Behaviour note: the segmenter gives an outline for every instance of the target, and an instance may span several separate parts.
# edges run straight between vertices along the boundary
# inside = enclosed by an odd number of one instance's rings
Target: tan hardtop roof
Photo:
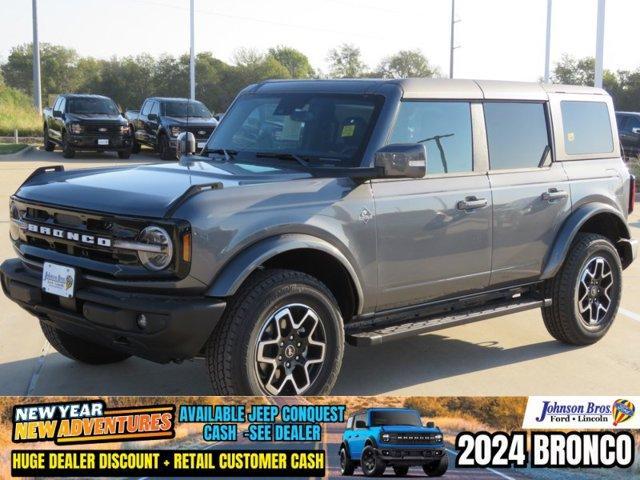
[[[597,95],[606,95],[605,91],[598,88],[583,86],[544,83],[486,80],[411,78],[398,80],[389,80],[389,82],[397,83],[403,90],[403,98],[467,98],[490,99],[505,99],[546,100],[549,93],[586,94]]]

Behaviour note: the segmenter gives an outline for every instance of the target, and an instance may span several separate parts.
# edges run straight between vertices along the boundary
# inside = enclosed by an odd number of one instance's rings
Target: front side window
[[[164,116],[181,117],[193,117],[208,118],[213,117],[211,113],[201,102],[195,101],[168,101],[163,103]]]
[[[141,115],[148,115],[154,102],[150,100],[147,100],[144,104],[141,111]]]
[[[613,149],[613,140],[608,107],[605,102],[580,101],[561,101],[561,108],[564,133],[564,142],[566,153],[572,155],[611,153]]]
[[[70,113],[83,114],[96,114],[117,115],[119,112],[117,106],[111,99],[95,97],[70,97],[68,101],[68,106],[67,108]]]
[[[534,168],[543,166],[550,153],[549,139],[547,127],[547,121],[544,104],[540,103],[512,102],[489,102],[484,105],[487,134],[490,166],[490,170]]]
[[[427,173],[432,174],[461,172],[469,172],[473,170],[472,149],[472,136],[470,104],[466,102],[403,101],[391,136],[390,143],[424,143],[427,149]]]
[[[153,103],[152,101],[152,105],[151,109],[149,113],[158,115],[159,111],[159,106],[158,102],[154,101]]]
[[[392,425],[396,426],[400,425],[405,426],[422,426],[420,417],[416,413],[407,411],[375,411],[371,413],[371,422],[372,426],[381,426]]]
[[[236,101],[212,136],[207,147],[208,150],[220,149],[274,155],[291,154],[303,157],[316,157],[334,161],[337,166],[346,166],[359,164],[383,101],[383,97],[370,95],[331,94],[315,93],[284,93],[272,94],[244,95]]]

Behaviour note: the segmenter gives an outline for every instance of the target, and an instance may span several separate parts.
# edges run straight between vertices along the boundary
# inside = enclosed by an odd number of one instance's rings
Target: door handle
[[[470,196],[465,198],[465,200],[459,201],[457,204],[457,209],[460,210],[469,211],[485,207],[488,203],[486,198],[478,198],[474,196]]]
[[[568,197],[568,191],[560,190],[556,188],[551,188],[546,192],[542,193],[541,197],[543,201],[551,202],[552,201],[562,199]]]

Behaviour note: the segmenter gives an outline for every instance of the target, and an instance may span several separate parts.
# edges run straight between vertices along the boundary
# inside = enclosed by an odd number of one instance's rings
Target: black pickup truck
[[[45,108],[43,114],[43,130],[44,146],[46,151],[53,151],[57,145],[61,147],[65,158],[73,158],[76,151],[116,151],[121,159],[130,158],[132,146],[132,137],[128,122],[120,112],[118,107],[112,99],[104,96],[83,94],[64,94],[58,96],[52,108]]]
[[[125,116],[134,135],[133,153],[139,153],[142,144],[157,150],[163,160],[177,160],[177,136],[184,131],[188,131],[194,134],[199,149],[203,148],[218,122],[204,104],[198,101],[181,98],[171,98],[151,97],[144,101],[141,110],[126,110]]]

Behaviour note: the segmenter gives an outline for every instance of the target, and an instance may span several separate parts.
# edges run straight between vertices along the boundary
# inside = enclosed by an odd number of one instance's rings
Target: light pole
[[[552,8],[552,0],[547,0],[547,11],[546,34],[545,62],[544,75],[544,82],[548,83],[550,79],[550,61],[551,39],[551,30]]]
[[[605,0],[598,0],[597,22],[596,43],[595,68],[594,85],[597,87],[602,88],[603,80],[603,58],[604,36],[605,3]]]
[[[455,45],[455,23],[458,23],[455,19],[455,0],[451,0],[451,15],[450,38],[450,59],[449,78],[453,78],[454,74],[454,51],[457,47]]]
[[[33,91],[34,105],[38,112],[42,113],[41,86],[40,63],[39,41],[38,36],[37,5],[37,0],[32,0],[33,37],[33,43],[32,47],[33,55]]]
[[[195,99],[195,47],[194,6],[194,0],[190,0],[190,99],[193,100]]]

